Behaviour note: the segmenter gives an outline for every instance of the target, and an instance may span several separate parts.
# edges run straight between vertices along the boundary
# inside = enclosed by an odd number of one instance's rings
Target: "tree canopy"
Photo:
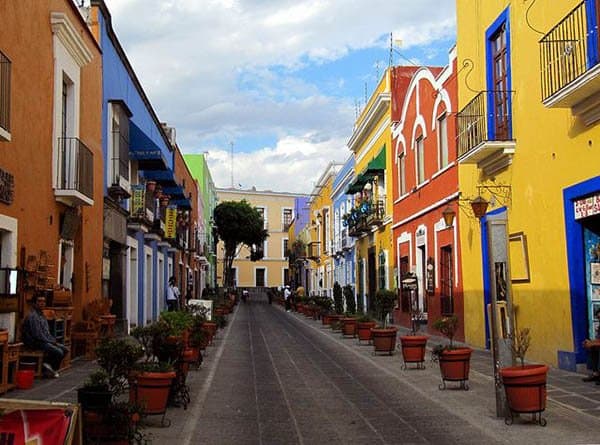
[[[229,287],[233,286],[233,280],[232,269],[233,261],[238,253],[238,249],[244,244],[251,252],[251,260],[255,261],[261,259],[263,254],[262,247],[265,240],[268,236],[268,232],[264,227],[264,221],[257,209],[252,206],[246,201],[225,201],[217,205],[214,211],[214,220],[217,227],[217,234],[219,239],[223,241],[225,247],[223,284]]]

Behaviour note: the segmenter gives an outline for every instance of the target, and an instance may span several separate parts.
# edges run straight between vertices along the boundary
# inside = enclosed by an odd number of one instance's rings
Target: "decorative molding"
[[[351,150],[356,153],[359,143],[363,140],[375,123],[379,121],[389,108],[391,101],[391,92],[383,92],[379,94],[374,102],[367,112],[364,118],[356,128],[347,144],[350,149]]]
[[[86,45],[75,28],[64,13],[52,12],[50,19],[53,34],[57,37],[80,67],[83,67],[91,61],[93,57],[91,52]]]

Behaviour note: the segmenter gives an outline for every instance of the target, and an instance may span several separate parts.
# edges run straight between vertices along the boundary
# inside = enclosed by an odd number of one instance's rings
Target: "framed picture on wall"
[[[513,283],[526,283],[530,282],[530,272],[527,241],[527,238],[524,232],[517,232],[509,235],[509,246],[511,281]]]
[[[591,284],[600,284],[600,263],[590,263],[590,280]]]

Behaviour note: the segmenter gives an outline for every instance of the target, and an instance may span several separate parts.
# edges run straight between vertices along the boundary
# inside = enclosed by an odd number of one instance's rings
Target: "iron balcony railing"
[[[112,182],[113,185],[120,185],[120,177],[121,177],[129,182],[129,142],[125,136],[121,132],[115,131],[113,134],[113,145],[114,149],[113,153],[112,166],[113,175]]]
[[[511,91],[503,90],[489,90],[478,93],[457,115],[457,143],[458,157],[460,158],[475,148],[484,141],[498,141],[511,139],[510,134],[511,119],[512,115],[511,108]],[[488,110],[488,103],[492,104],[493,110]],[[493,126],[492,131],[488,127],[488,123]]]
[[[10,132],[10,101],[11,79],[11,61],[0,51],[0,128],[2,128],[8,132]]]
[[[542,101],[545,100],[586,72],[590,68],[598,63],[598,28],[589,29],[586,8],[586,1],[582,1],[539,41],[540,47]],[[596,11],[600,0],[593,0],[590,4]]]
[[[58,174],[57,179],[57,188],[60,190],[74,190],[93,200],[93,153],[80,139],[72,137],[70,138],[58,138],[59,154]]]
[[[384,199],[379,199],[372,202],[369,212],[367,214],[367,224],[379,225],[382,223],[385,217],[385,204]]]

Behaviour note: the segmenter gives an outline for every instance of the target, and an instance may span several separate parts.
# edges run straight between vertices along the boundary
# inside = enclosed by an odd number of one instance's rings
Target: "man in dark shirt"
[[[28,348],[36,350],[42,350],[45,354],[45,360],[43,367],[46,373],[53,377],[59,377],[58,370],[63,359],[68,350],[64,345],[58,343],[54,337],[50,334],[48,322],[42,312],[45,307],[46,301],[44,296],[34,295],[31,300],[32,308],[23,323],[22,337],[24,343]]]

